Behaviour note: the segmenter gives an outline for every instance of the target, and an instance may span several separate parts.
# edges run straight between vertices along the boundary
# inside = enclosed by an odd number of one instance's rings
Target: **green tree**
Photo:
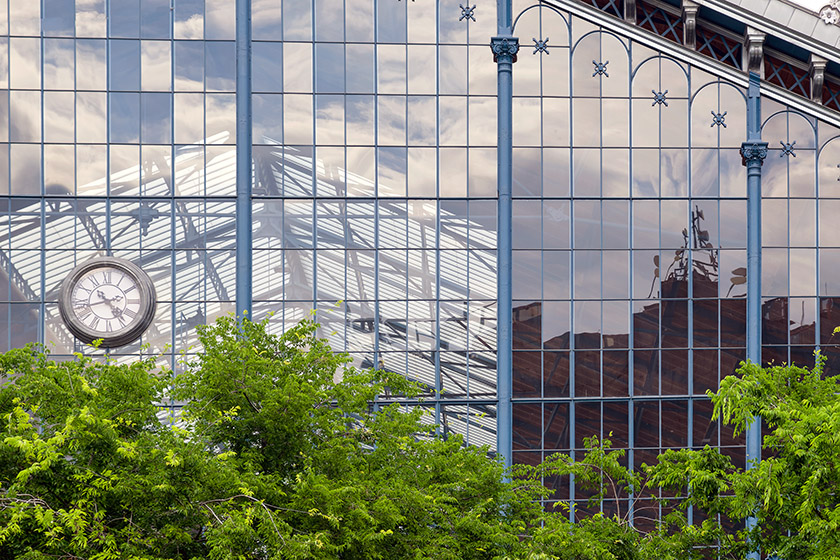
[[[356,370],[315,336],[316,325],[306,320],[279,337],[268,333],[265,325],[226,318],[200,330],[201,352],[180,377],[157,367],[151,358],[124,364],[78,356],[72,361],[54,361],[40,348],[26,347],[0,356],[5,382],[0,390],[0,558],[56,558],[491,558],[520,554],[528,525],[542,514],[537,498],[544,492],[537,472],[521,470],[515,482],[506,482],[501,464],[488,458],[486,449],[464,446],[460,437],[432,438],[420,408],[405,410],[396,404],[371,407],[377,395],[411,393],[416,389],[402,377],[378,370]],[[157,404],[172,397],[187,400],[180,422],[173,426]]]
[[[754,470],[740,469],[715,449],[669,451],[655,465],[629,470],[622,450],[610,449],[610,441],[589,438],[583,458],[554,455],[538,467],[518,466],[508,472],[482,448],[466,446],[460,437],[439,438],[422,416],[424,408],[383,403],[382,395],[416,396],[417,388],[398,375],[378,370],[359,370],[315,336],[317,325],[306,320],[279,336],[268,333],[267,324],[225,318],[199,330],[200,351],[177,377],[148,358],[126,363],[82,357],[57,362],[38,346],[14,350],[0,357],[0,554],[1,558],[292,559],[388,559],[609,560],[742,558],[750,543],[788,558],[831,558],[837,548],[840,406],[836,378],[823,378],[821,369],[742,367],[739,378],[727,378],[714,398],[716,416],[740,431],[757,414],[772,428],[765,440],[768,459]],[[577,489],[587,492],[589,511],[614,502],[613,514],[584,514],[563,500],[544,508],[540,500],[556,500],[541,482],[548,477],[573,477]],[[665,512],[649,532],[639,531],[631,521],[645,515],[640,504],[653,502]],[[752,514],[760,519],[754,535],[724,529]],[[174,398],[186,403],[176,423],[159,404]],[[687,524],[688,506],[703,523]]]
[[[761,462],[749,470],[736,466],[716,449],[670,451],[660,456],[658,464],[649,470],[653,483],[679,496],[684,507],[691,506],[711,519],[728,519],[741,523],[751,515],[757,519],[756,528],[749,533],[742,531],[725,536],[730,549],[742,553],[752,550],[786,559],[840,559],[840,395],[840,376],[825,376],[822,361],[818,355],[816,367],[810,369],[792,366],[773,366],[762,368],[754,364],[742,364],[737,376],[725,377],[717,393],[713,395],[714,416],[741,433],[758,416],[765,422]]]

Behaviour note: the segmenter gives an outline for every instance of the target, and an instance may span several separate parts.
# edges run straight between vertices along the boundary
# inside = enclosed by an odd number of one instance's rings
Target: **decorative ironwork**
[[[638,26],[647,29],[660,36],[675,42],[681,44],[683,38],[682,21],[680,17],[669,13],[661,8],[650,5],[644,2],[639,1],[637,4],[637,12]]]
[[[766,142],[752,141],[742,143],[740,151],[742,158],[742,164],[746,167],[748,163],[759,161],[759,165],[763,165],[763,162],[767,155],[768,150]]]
[[[607,70],[607,65],[609,64],[609,60],[603,63],[596,62],[594,59],[592,62],[594,66],[594,71],[592,75],[594,77],[598,75],[603,75],[609,77]]]
[[[519,45],[518,38],[514,37],[492,37],[490,46],[494,56],[494,62],[498,62],[499,57],[511,57],[512,62],[516,62]]]
[[[787,62],[765,53],[765,64],[766,80],[809,99],[810,97],[810,78],[807,70],[798,68]]]
[[[823,85],[822,92],[822,104],[837,111],[840,111],[840,84],[830,82],[826,80]]]
[[[550,54],[548,49],[548,45],[549,37],[545,37],[547,38],[543,40],[539,40],[535,38],[532,38],[535,44],[534,50],[532,54],[536,54],[539,52],[543,52],[546,54]]]
[[[654,90],[650,90],[654,95],[654,100],[651,106],[654,106],[658,104],[662,104],[667,107],[668,103],[666,99],[666,95],[668,92],[667,88],[664,92],[660,91],[659,93]]]
[[[460,21],[465,19],[470,20],[470,19],[475,22],[474,11],[475,13],[476,6],[474,5],[471,7],[466,7],[462,5],[459,5],[461,9],[461,16],[458,21]]]
[[[600,10],[620,18],[623,18],[623,5],[621,0],[588,0],[590,4],[594,6]]]
[[[710,111],[713,117],[713,120],[710,127],[717,125],[718,127],[723,126],[724,128],[728,128],[725,122],[725,117],[727,114],[726,110],[722,113],[715,113],[714,111]]]
[[[698,25],[696,30],[697,44],[697,51],[728,65],[741,69],[741,54],[742,44],[735,40],[710,30],[702,26]]]
[[[796,141],[794,141],[791,143],[786,143],[780,140],[780,144],[782,147],[782,151],[779,156],[782,157],[786,155],[796,157],[795,153],[794,148]]]

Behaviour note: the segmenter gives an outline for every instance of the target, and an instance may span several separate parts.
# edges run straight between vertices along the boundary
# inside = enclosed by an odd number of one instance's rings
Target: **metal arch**
[[[662,54],[650,56],[641,62],[630,72],[631,88],[638,72],[644,65],[654,60],[667,60],[672,62],[682,71],[686,78],[687,85],[690,85],[689,80],[689,73],[687,69],[682,66],[685,66],[675,59],[669,56]]]
[[[821,156],[823,150],[827,148],[829,144],[836,141],[840,138],[840,134],[838,134],[825,141],[822,145],[816,148],[816,159],[817,157],[816,163],[817,167],[819,164],[819,160]]]
[[[786,114],[789,118],[790,115],[796,115],[802,117],[810,126],[814,134],[815,146],[817,138],[816,122],[812,122],[807,116],[802,113],[790,109],[786,109],[775,112],[771,115],[762,121],[760,129],[763,133],[764,128],[769,122],[772,119],[777,116],[782,114]]]
[[[629,44],[625,44],[625,40],[632,40],[630,39],[624,38],[610,30],[602,29],[595,30],[588,32],[579,38],[574,44],[570,46],[570,63],[574,56],[577,47],[584,39],[591,35],[598,34],[611,36],[617,39],[624,48],[626,52],[628,60],[628,67],[630,64],[630,48]]]
[[[563,20],[566,25],[570,40],[571,36],[571,25],[563,12],[553,5],[541,3],[539,4],[534,4],[524,9],[516,16],[511,29],[511,35],[515,35],[515,28],[520,18],[528,11],[535,8],[546,8],[558,14]]]
[[[744,111],[746,111],[746,107],[747,97],[745,88],[740,88],[735,84],[718,79],[703,85],[694,92],[692,94],[689,98],[689,112],[695,101],[695,98],[706,88],[714,86],[725,86],[731,88],[740,94],[745,104]]]

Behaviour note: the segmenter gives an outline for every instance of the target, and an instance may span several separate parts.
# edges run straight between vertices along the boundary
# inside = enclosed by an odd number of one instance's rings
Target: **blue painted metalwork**
[[[761,141],[760,86],[760,77],[755,73],[750,73],[749,80],[747,108],[747,141],[741,144],[742,163],[747,167],[747,297],[747,360],[756,364],[761,364],[761,167],[767,155],[767,143]],[[746,448],[747,468],[752,468],[760,461],[761,443],[761,433],[760,420],[756,417],[747,429],[746,438]],[[745,524],[748,530],[755,526],[757,520],[750,516]],[[758,553],[753,553],[747,557],[758,560]]]
[[[251,72],[251,0],[236,0],[236,190],[237,194],[236,203],[236,316],[241,319],[252,310],[252,205],[251,201],[252,185]]]
[[[508,467],[512,462],[512,244],[512,70],[519,48],[518,38],[511,36],[511,0],[497,0],[498,36],[491,38],[491,47],[497,67],[497,127],[497,177],[498,199],[497,265],[498,271],[497,298],[497,451]]]
[[[741,56],[742,44],[735,41],[721,34],[713,32],[698,26],[697,33],[697,51],[707,55],[721,62],[732,66],[741,69]]]
[[[462,12],[459,21],[466,19],[469,20],[476,21],[474,15],[476,7],[474,4],[472,7],[467,6],[459,5]]]
[[[592,75],[594,77],[598,75],[604,75],[605,77],[609,77],[607,70],[607,66],[609,63],[608,59],[605,63],[600,63],[593,60],[592,62],[594,66],[594,71]]]
[[[637,5],[639,15],[638,26],[649,30],[660,36],[668,39],[677,43],[682,43],[682,30],[680,26],[682,22],[681,18],[675,15],[672,15],[660,8],[648,5],[638,2]]]
[[[718,127],[723,126],[724,128],[728,128],[725,122],[725,117],[727,114],[726,110],[722,113],[715,113],[714,111],[710,111],[713,117],[713,120],[710,127],[717,125]]]
[[[540,52],[544,52],[546,54],[550,54],[548,49],[548,45],[549,37],[545,37],[547,38],[543,40],[539,40],[535,38],[532,38],[535,44],[534,50],[532,54],[536,54]]]
[[[668,103],[666,97],[668,90],[666,89],[663,93],[662,91],[658,92],[653,90],[650,91],[654,94],[654,98],[652,106],[658,105],[656,104],[661,104],[667,107]]]
[[[765,57],[765,63],[767,70],[767,74],[766,81],[780,85],[785,88],[804,97],[810,97],[810,93],[808,90],[808,84],[809,74],[805,71],[797,68],[786,62],[781,61],[771,56],[772,57]]]
[[[795,154],[794,147],[796,143],[795,140],[791,143],[786,143],[780,140],[780,144],[782,147],[782,152],[780,153],[780,157],[793,155],[791,156],[796,157],[796,152]]]

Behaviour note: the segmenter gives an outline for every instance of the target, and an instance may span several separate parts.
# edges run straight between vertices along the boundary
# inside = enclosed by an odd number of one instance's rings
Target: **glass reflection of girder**
[[[447,380],[447,384],[442,384],[442,390],[449,386],[455,386],[458,394],[492,394],[495,390],[495,380],[493,376],[496,366],[495,360],[488,359],[474,352],[465,351],[446,352],[441,356],[450,355],[456,355],[467,358],[467,367],[461,362],[451,361],[441,358],[440,363],[441,376]],[[412,342],[420,343],[423,338],[434,345],[435,336],[432,332],[422,333],[417,329],[408,327],[409,320],[389,319],[382,322],[387,331],[380,330],[380,340],[386,345],[382,348],[387,350],[388,344],[407,348],[410,354],[421,358],[433,366],[435,366],[436,352],[432,350],[426,351],[412,349]],[[365,321],[354,321],[356,328],[364,328]],[[483,376],[476,374],[483,369],[489,375]],[[374,321],[370,320],[367,328],[372,329]],[[407,375],[412,376],[410,370]]]
[[[491,406],[483,404],[471,404],[467,406],[446,406],[441,408],[441,426],[445,436],[451,433],[469,434],[469,445],[489,445],[492,449],[495,445],[496,432],[495,425],[495,409]]]
[[[99,249],[104,249],[106,246],[106,241],[104,237],[89,214],[82,212],[81,213],[77,212],[77,216],[80,222],[83,226],[94,243],[94,246]],[[71,202],[71,207],[77,206]]]
[[[277,181],[277,175],[274,168],[275,162],[271,156],[271,151],[265,148],[257,147],[253,150],[255,177],[253,192],[254,196],[282,196],[282,191]]]
[[[0,248],[0,268],[7,272],[13,286],[19,289],[21,293],[23,301],[28,301],[33,302],[38,300],[37,294],[30,286],[18,269],[14,265],[5,251]]]
[[[193,251],[186,251],[186,260],[182,262],[176,261],[174,270],[176,278],[185,278],[182,272],[198,264],[203,265],[203,270],[198,275],[192,286],[185,290],[179,290],[179,299],[188,300],[195,298],[189,297],[193,294],[201,298],[201,288],[205,281],[209,279],[219,301],[230,301],[229,297],[223,281],[212,257],[219,255],[223,256],[222,262],[226,261],[234,256],[228,248],[219,250]],[[170,271],[168,264],[163,267],[163,271]]]

